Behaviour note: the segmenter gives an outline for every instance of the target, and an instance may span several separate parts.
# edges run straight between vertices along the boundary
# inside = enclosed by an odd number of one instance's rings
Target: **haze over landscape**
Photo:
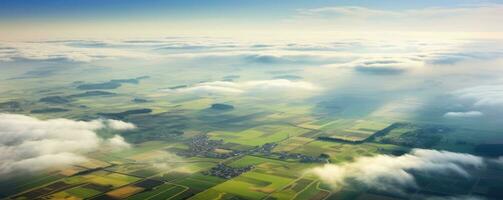
[[[0,1],[0,143],[0,199],[308,199],[312,200],[335,199],[503,199],[503,24],[503,2],[470,0],[404,1],[278,1],[274,0],[240,1],[217,0],[203,1],[97,1],[28,0],[24,1]]]

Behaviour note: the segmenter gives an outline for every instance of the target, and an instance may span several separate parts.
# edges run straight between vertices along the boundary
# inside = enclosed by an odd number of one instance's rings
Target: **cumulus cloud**
[[[472,100],[474,101],[473,105],[476,106],[502,106],[503,104],[503,85],[481,85],[483,86],[479,86],[462,89],[454,92],[454,95],[456,95],[461,98]]]
[[[108,127],[112,128],[110,129],[121,130],[126,130],[135,129],[136,127],[134,124],[118,120],[109,119],[107,120],[106,120]]]
[[[109,145],[115,148],[120,150],[121,149],[126,149],[131,147],[131,145],[125,141],[125,140],[122,136],[118,135],[116,135],[111,138],[105,141],[109,144]],[[119,130],[123,130],[125,129],[121,129]]]
[[[190,87],[174,89],[168,89],[164,91],[171,92],[193,93],[200,94],[212,93],[219,94],[235,94],[258,93],[285,92],[292,92],[315,91],[320,90],[320,88],[314,84],[306,81],[295,81],[284,79],[274,79],[270,80],[259,80],[240,82],[236,82],[218,81],[201,83],[194,85]]]
[[[103,146],[113,149],[119,149],[128,148],[129,144],[120,136],[117,135],[109,139],[100,138],[96,133],[97,130],[106,128],[120,130],[134,129],[134,125],[124,122],[110,120],[76,121],[62,118],[58,119],[42,120],[28,116],[15,114],[0,114],[0,156],[0,174],[8,174],[12,172],[21,170],[32,171],[72,164],[85,161],[84,153],[93,151]]]
[[[485,164],[482,158],[468,154],[457,153],[445,151],[414,149],[411,153],[400,156],[379,155],[374,157],[361,157],[352,162],[337,165],[333,164],[327,164],[321,167],[312,168],[309,172],[321,177],[320,179],[336,188],[348,185],[354,182],[365,185],[367,187],[379,190],[402,193],[404,189],[417,187],[414,176],[411,172],[415,171],[433,174],[456,174],[465,177],[471,177],[467,169],[475,167],[483,167]]]
[[[483,116],[483,113],[479,111],[469,111],[465,112],[448,112],[444,114],[444,117],[449,118],[468,118],[479,117]]]

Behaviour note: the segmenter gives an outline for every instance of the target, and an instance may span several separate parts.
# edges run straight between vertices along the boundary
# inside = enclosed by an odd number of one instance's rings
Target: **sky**
[[[359,0],[353,1],[314,0],[310,1],[291,0],[287,2],[278,0],[236,1],[224,0],[195,1],[191,0],[150,1],[130,0],[77,0],[73,1],[57,0],[45,1],[27,0],[11,1],[1,0],[0,7],[0,36],[5,40],[25,38],[68,37],[114,37],[184,35],[234,36],[239,35],[256,35],[257,33],[285,35],[300,34],[307,32],[426,32],[472,33],[490,33],[503,32],[503,27],[499,24],[503,19],[499,13],[503,12],[503,1],[451,0],[401,1],[384,0],[380,1]]]

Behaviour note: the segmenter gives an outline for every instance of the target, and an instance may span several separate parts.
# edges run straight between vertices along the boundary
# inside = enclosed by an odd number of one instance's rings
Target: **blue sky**
[[[66,0],[0,0],[0,29],[5,30],[0,36],[18,37],[20,35],[50,36],[55,34],[76,36],[98,34],[109,36],[133,32],[137,35],[158,33],[159,35],[180,34],[205,34],[211,32],[276,31],[287,32],[310,31],[321,32],[334,31],[359,32],[378,31],[417,31],[486,32],[503,31],[503,27],[500,25],[503,0],[484,1],[476,0],[432,0],[410,1],[384,0],[337,0],[255,0],[251,1],[227,0],[209,0],[205,1],[187,0],[74,0],[70,1]]]
[[[287,1],[277,0],[255,0],[251,1],[235,0],[207,0],[205,1],[189,0],[74,0],[70,1],[66,0],[0,0],[0,20],[4,21],[24,19],[39,20],[43,19],[60,20],[76,20],[84,18],[90,18],[103,17],[113,19],[119,19],[127,16],[142,17],[155,17],[178,18],[219,17],[283,17],[292,14],[298,9],[304,9],[333,6],[359,6],[380,9],[392,10],[425,8],[430,7],[452,7],[470,4],[495,3],[501,3],[502,1],[456,0],[433,0],[411,1],[382,0],[378,1],[368,0],[308,0],[291,0]]]

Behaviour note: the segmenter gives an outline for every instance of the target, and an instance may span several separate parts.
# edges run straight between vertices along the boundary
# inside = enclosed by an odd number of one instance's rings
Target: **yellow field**
[[[84,178],[88,179],[88,181],[94,183],[104,185],[111,185],[115,187],[119,187],[135,181],[139,180],[139,178],[134,177],[116,173],[100,172],[96,173],[90,174],[89,175],[85,175]]]
[[[131,196],[144,190],[144,188],[132,186],[125,186],[106,193],[107,195],[118,199],[122,199]]]

